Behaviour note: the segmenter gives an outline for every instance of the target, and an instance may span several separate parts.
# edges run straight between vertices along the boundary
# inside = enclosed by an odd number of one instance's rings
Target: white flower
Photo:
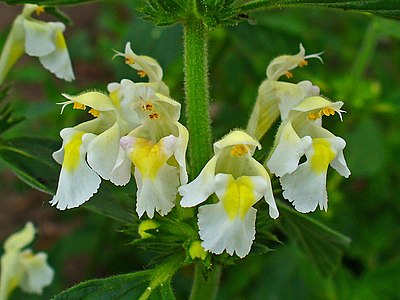
[[[252,157],[256,148],[261,148],[260,143],[244,132],[236,130],[214,144],[214,155],[203,169],[197,178],[188,184],[180,187],[179,192],[183,197],[180,204],[184,207],[189,207],[197,205],[205,201],[211,195],[215,193],[220,201],[218,203],[205,205],[199,208],[198,221],[203,248],[218,255],[225,250],[231,255],[235,253],[240,257],[246,256],[249,252],[255,236],[255,229],[256,209],[252,207],[263,197],[268,204],[270,217],[275,219],[279,215],[273,195],[269,175],[262,165]]]
[[[65,25],[59,22],[45,22],[34,19],[31,16],[34,11],[40,8],[38,5],[25,4],[22,14],[15,19],[10,33],[4,46],[0,59],[0,83],[3,81],[9,70],[24,52],[31,56],[38,57],[42,65],[58,77],[67,81],[72,81],[74,78],[72,67],[63,33],[65,29]]]
[[[161,215],[167,215],[175,205],[178,186],[187,182],[187,177],[185,156],[188,140],[188,132],[186,128],[178,122],[180,109],[180,104],[160,94],[154,94],[155,98],[143,99],[143,102],[138,103],[137,107],[143,119],[143,124],[136,128],[126,136],[121,138],[121,145],[134,165],[134,175],[138,187],[136,209],[140,218],[145,212],[149,218],[153,218],[155,210]]]
[[[115,185],[125,185],[130,179],[130,164],[119,144],[120,137],[131,130],[127,121],[122,118],[113,103],[112,99],[106,95],[98,92],[89,92],[76,96],[63,95],[69,100],[60,104],[67,105],[73,103],[75,109],[86,109],[86,105],[92,108],[88,111],[97,118],[78,125],[73,128],[65,128],[60,132],[63,142],[62,148],[53,154],[54,159],[62,165],[57,191],[55,195],[50,203],[60,209],[71,208],[79,206],[88,200],[98,189],[101,181],[100,177],[107,180],[111,180]],[[139,123],[135,123],[132,127],[136,127]]]
[[[276,120],[280,116],[282,120],[286,119],[290,110],[306,98],[319,95],[320,91],[318,87],[313,85],[310,81],[303,81],[296,84],[278,81],[279,77],[285,74],[289,78],[294,77],[289,71],[299,66],[301,67],[308,64],[306,59],[312,58],[316,58],[322,61],[320,57],[320,53],[305,56],[305,50],[300,43],[300,52],[295,55],[283,55],[276,58],[271,61],[267,68],[267,79],[260,85],[256,102],[246,130],[258,139],[260,139]]]
[[[18,286],[27,293],[42,294],[42,290],[52,282],[54,275],[54,271],[47,263],[47,254],[41,252],[34,255],[30,249],[24,250],[23,249],[34,240],[35,229],[32,223],[27,223],[24,229],[12,235],[5,241],[4,246],[5,252],[1,258],[1,270],[0,293],[0,300],[6,300],[12,291]]]
[[[341,116],[343,102],[331,102],[321,97],[311,97],[306,99],[292,110],[287,118],[281,125],[276,136],[275,144],[267,163],[267,167],[275,174],[281,178],[280,180],[284,191],[283,196],[287,199],[292,202],[296,209],[301,212],[307,212],[314,211],[319,203],[321,209],[327,209],[326,174],[329,164],[340,173],[343,177],[347,177],[351,174],[344,159],[343,150],[346,144],[342,138],[336,136],[321,126],[321,117],[333,115],[337,113]],[[299,165],[300,159],[305,155],[307,159],[307,161]]]
[[[169,96],[169,90],[165,83],[162,80],[163,75],[163,71],[161,67],[158,62],[154,59],[148,56],[140,55],[136,55],[131,48],[131,44],[132,43],[128,42],[125,47],[125,51],[124,53],[116,51],[114,57],[119,56],[123,56],[125,59],[125,63],[134,69],[138,71],[138,75],[141,77],[148,77],[150,83],[154,84],[153,89],[162,94]]]
[[[320,56],[323,52],[315,54],[305,55],[305,50],[301,43],[300,46],[300,50],[298,54],[294,55],[282,55],[275,58],[271,61],[267,68],[266,74],[268,79],[273,80],[278,80],[283,74],[288,78],[292,78],[293,75],[290,71],[298,67],[302,67],[308,65],[307,59],[316,58],[323,62]]]

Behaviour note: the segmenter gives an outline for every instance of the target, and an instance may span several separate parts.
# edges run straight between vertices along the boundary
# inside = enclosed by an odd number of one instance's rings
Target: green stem
[[[195,267],[195,275],[191,293],[190,300],[205,300],[203,299],[211,300],[215,299],[218,291],[221,273],[221,266],[217,266],[210,270],[205,268],[204,265],[199,263]]]
[[[207,33],[205,28],[201,21],[193,17],[193,20],[188,20],[184,25],[184,53],[185,75],[186,108],[187,120],[187,126],[190,134],[189,145],[188,144],[190,159],[190,175],[191,179],[195,178],[199,173],[211,156],[211,134],[209,110],[208,75],[207,44]]]

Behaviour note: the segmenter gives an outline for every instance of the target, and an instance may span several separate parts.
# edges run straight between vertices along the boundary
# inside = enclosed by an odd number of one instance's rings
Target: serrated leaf
[[[42,138],[20,137],[12,139],[0,141],[0,157],[11,169],[19,178],[31,186],[46,193],[53,194],[57,185],[59,166],[52,159],[52,153],[58,149],[60,145],[59,142],[53,140]]]
[[[323,0],[319,1],[305,0],[256,0],[254,1],[250,1],[236,8],[236,13],[245,13],[257,10],[267,10],[297,6],[295,7],[307,6],[332,8],[368,12],[374,14],[391,18],[400,18],[400,1],[396,0],[369,0],[365,1],[353,0],[352,1],[346,0]]]
[[[327,276],[333,273],[338,265],[339,265],[344,252],[348,247],[351,239],[329,228],[306,215],[296,211],[287,205],[282,203],[277,203],[280,209],[281,215],[278,220],[278,224],[281,229],[288,237],[291,240],[299,246],[306,255],[315,265],[318,268],[322,275]]]
[[[153,269],[144,271],[115,276],[109,278],[92,280],[85,282],[79,284],[55,296],[52,300],[74,299],[97,300],[122,300],[141,299],[139,300],[153,299],[170,300],[175,299],[171,286],[171,278],[180,267],[183,261],[183,256],[178,255],[171,258],[164,263]]]

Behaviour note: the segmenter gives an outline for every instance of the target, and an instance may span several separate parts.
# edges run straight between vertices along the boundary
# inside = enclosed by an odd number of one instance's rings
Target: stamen
[[[134,63],[134,59],[131,57],[125,56],[125,63],[129,65],[135,64]]]
[[[322,109],[322,114],[326,116],[334,115],[335,114],[335,110],[331,108],[327,107],[326,107]]]
[[[36,7],[35,11],[38,16],[43,13],[44,13],[45,9],[44,6],[37,6],[37,9]]]
[[[145,71],[144,70],[140,70],[136,73],[140,76],[139,77],[143,78],[147,75]]]
[[[97,117],[95,118],[99,117],[100,113],[99,111],[93,108],[92,108],[87,112],[89,113],[95,117]]]
[[[283,74],[289,79],[293,77],[293,74],[291,72],[287,71]]]
[[[303,60],[299,62],[298,66],[301,67],[307,66],[308,65],[308,61],[304,59]]]
[[[249,152],[249,150],[248,146],[243,144],[241,144],[234,146],[230,151],[230,155],[233,157],[240,157]]]
[[[154,107],[153,108],[153,104],[149,103],[145,103],[147,104],[143,104],[141,108],[142,108],[143,111],[152,111]]]
[[[78,102],[74,102],[73,107],[73,109],[77,109],[84,110],[86,109],[86,105],[82,104]]]
[[[154,114],[150,114],[149,117],[149,118],[155,120],[153,119],[158,119],[159,118],[159,114],[158,113],[152,113]]]
[[[321,117],[320,113],[309,113],[307,117],[309,118],[307,119],[314,121],[320,118]]]

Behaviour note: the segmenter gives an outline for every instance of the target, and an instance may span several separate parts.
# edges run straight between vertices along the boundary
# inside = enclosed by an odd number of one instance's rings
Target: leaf
[[[278,221],[278,224],[284,233],[294,242],[298,245],[307,256],[316,266],[323,275],[327,276],[333,273],[333,272],[339,264],[342,256],[344,252],[350,244],[350,239],[347,237],[329,228],[304,214],[299,213],[287,205],[282,203],[278,203],[281,212],[281,216]]]
[[[367,12],[386,17],[400,19],[400,1],[396,0],[370,0],[366,1],[352,0],[353,1],[345,0],[323,0],[319,1],[305,0],[256,0],[254,1],[250,1],[236,8],[236,13],[246,13],[257,10],[265,9],[270,10],[279,8],[292,7],[294,6],[299,7],[305,7],[309,6],[318,7],[334,8],[339,9],[360,11]]]
[[[52,300],[74,299],[97,300],[111,300],[115,299],[122,300],[141,299],[139,300],[154,299],[159,299],[164,300],[175,299],[171,286],[171,278],[181,266],[183,261],[183,255],[176,255],[154,269],[127,274],[114,276],[109,278],[91,280],[79,284],[55,296]]]
[[[13,112],[14,111],[10,108],[10,104],[7,104],[0,108],[0,134],[24,120],[24,118],[22,117],[14,117]],[[9,89],[8,87],[7,87],[0,90],[0,104],[7,95],[8,95]]]
[[[21,0],[2,0],[2,2],[6,2],[6,3],[11,5],[16,4],[36,4],[46,6],[53,6],[70,5],[74,5],[97,1],[95,0],[44,0],[40,1],[36,0],[31,0],[27,1]]]
[[[120,222],[126,223],[130,223],[137,218],[135,214],[130,212],[129,207],[133,210],[134,208],[134,196],[128,194],[120,191],[124,187],[116,187],[109,182],[103,180],[100,188],[96,194],[87,202],[83,206],[83,207],[92,211],[110,218]],[[131,203],[130,207],[128,203]]]
[[[11,169],[18,177],[29,185],[48,194],[53,194],[57,185],[59,166],[52,158],[52,153],[60,147],[59,143],[53,140],[42,138],[21,137],[7,140],[0,140],[0,157]]]
[[[61,166],[54,161],[52,157],[52,153],[60,148],[60,143],[54,140],[41,138],[22,137],[6,140],[0,140],[0,157],[20,179],[34,188],[49,194],[54,195],[58,184],[58,179]],[[99,190],[83,207],[123,223],[132,222],[134,216],[129,210],[125,204],[130,203],[133,209],[134,198],[126,192],[124,192],[122,187],[117,188],[110,183],[103,181]]]

